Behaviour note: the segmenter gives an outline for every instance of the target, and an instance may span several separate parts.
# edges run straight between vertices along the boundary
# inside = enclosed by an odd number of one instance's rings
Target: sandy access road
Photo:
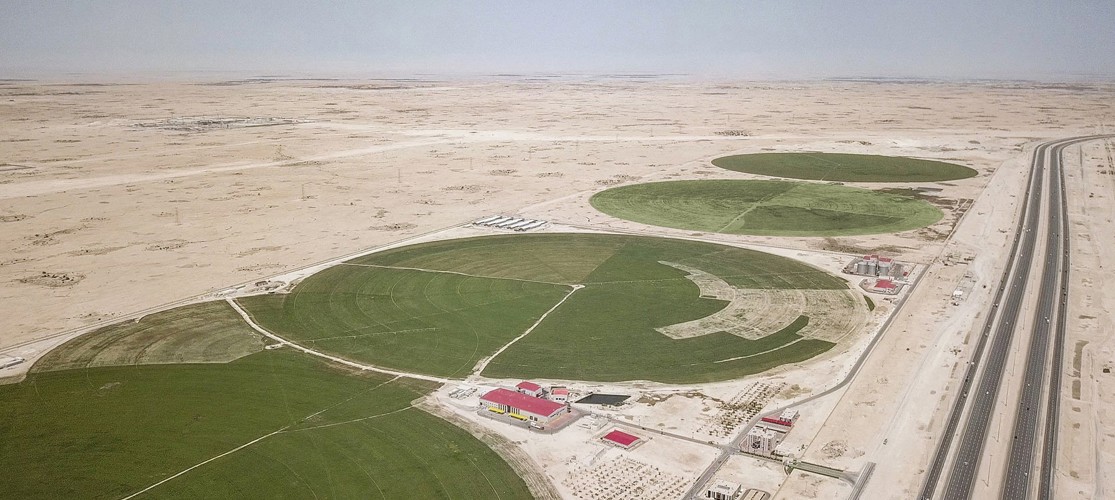
[[[828,82],[801,83],[640,81],[609,80],[546,83],[482,82],[318,82],[203,82],[77,85],[46,82],[0,82],[0,133],[0,351],[32,358],[43,349],[28,343],[66,331],[75,331],[184,298],[197,296],[492,214],[522,212],[536,218],[613,230],[645,232],[647,227],[597,214],[585,201],[595,190],[630,182],[687,178],[749,178],[710,166],[708,159],[734,152],[817,151],[904,155],[958,162],[981,171],[977,178],[931,185],[947,201],[976,200],[970,210],[949,212],[945,221],[931,228],[899,234],[834,239],[715,236],[722,241],[805,250],[880,251],[914,263],[936,262],[889,336],[876,348],[889,365],[869,366],[843,397],[825,427],[844,429],[838,437],[819,433],[810,451],[841,438],[849,443],[846,455],[816,460],[855,468],[862,459],[881,463],[871,484],[893,485],[900,499],[936,421],[925,408],[941,404],[985,297],[979,286],[996,275],[1026,161],[1025,145],[1039,139],[1094,133],[1108,120],[1115,87],[1108,85],[1060,85]],[[298,123],[256,127],[170,128],[159,125],[169,117],[289,117]],[[967,271],[977,275],[976,294],[957,307],[947,297]],[[1098,372],[1110,359],[1110,349],[1095,338],[1084,350],[1084,364]],[[1093,397],[1096,418],[1111,410],[1098,384],[1093,392],[1086,383],[1081,397]],[[816,494],[829,483],[791,484],[782,488],[788,496]],[[847,425],[866,418],[890,429],[890,444],[881,448],[878,428]],[[946,244],[945,238],[961,215],[965,221]],[[656,234],[682,236],[685,231],[655,230]]]

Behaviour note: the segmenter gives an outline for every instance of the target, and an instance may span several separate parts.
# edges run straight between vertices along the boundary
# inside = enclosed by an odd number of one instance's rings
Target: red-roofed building
[[[568,406],[536,397],[502,388],[498,388],[483,395],[480,399],[482,404],[495,413],[508,414],[512,417],[524,421],[535,422],[543,426],[548,423],[554,418],[570,411]]]
[[[895,282],[889,279],[878,279],[873,282],[865,280],[861,283],[861,287],[865,290],[870,292],[891,295],[896,295],[901,292],[904,284]]]
[[[776,417],[764,417],[760,420],[765,424],[770,424],[776,430],[786,432],[790,430],[793,426],[793,422],[791,421]]]
[[[627,449],[631,448],[631,447],[642,439],[640,437],[623,432],[619,430],[612,430],[601,439],[606,442]]]
[[[543,397],[545,394],[545,390],[538,384],[527,381],[523,381],[516,385],[516,388],[518,392],[535,397]]]
[[[554,387],[550,392],[550,399],[556,402],[563,403],[567,402],[569,397],[570,392],[568,388],[562,387]]]

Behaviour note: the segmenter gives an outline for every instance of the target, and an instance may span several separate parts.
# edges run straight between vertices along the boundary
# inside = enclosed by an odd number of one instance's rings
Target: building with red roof
[[[543,426],[548,423],[554,418],[570,411],[569,406],[507,389],[499,388],[488,392],[480,398],[482,404],[494,413],[506,414],[519,420],[533,422]]]
[[[789,431],[793,427],[793,422],[788,420],[783,419],[778,417],[762,417],[761,422],[765,424],[769,424],[777,430],[785,432]]]
[[[899,283],[889,279],[883,279],[881,278],[876,280],[863,280],[861,283],[861,287],[865,290],[870,292],[891,295],[896,295],[901,292],[904,283]]]
[[[550,392],[550,399],[556,402],[562,403],[567,402],[569,397],[570,393],[569,389],[564,387],[554,387]]]
[[[528,381],[523,381],[516,385],[516,388],[518,392],[535,397],[542,397],[546,394],[544,388],[538,384]]]
[[[643,438],[618,430],[619,429],[611,431],[601,438],[605,442],[627,449],[630,448],[639,442]]]

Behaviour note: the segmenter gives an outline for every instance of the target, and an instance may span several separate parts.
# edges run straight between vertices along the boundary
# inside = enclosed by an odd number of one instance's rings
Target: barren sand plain
[[[985,313],[991,285],[1000,274],[1034,142],[1111,130],[1115,85],[1055,85],[995,82],[716,82],[605,78],[543,81],[410,81],[267,80],[113,83],[0,82],[0,310],[0,354],[33,358],[61,340],[89,328],[350,254],[463,224],[487,214],[516,213],[580,229],[691,237],[761,248],[792,256],[881,252],[928,269],[856,380],[846,389],[810,405],[817,410],[794,437],[809,460],[857,471],[867,460],[880,464],[867,490],[870,498],[909,498],[918,485],[962,363],[969,356],[967,339]],[[980,171],[976,178],[931,184],[946,218],[930,228],[893,235],[829,238],[786,238],[707,234],[651,227],[610,217],[591,209],[587,198],[605,187],[650,180],[755,177],[713,167],[708,160],[725,154],[769,151],[818,151],[910,156],[958,163]],[[1066,423],[1095,439],[1067,432],[1062,484],[1081,497],[1110,491],[1102,476],[1115,455],[1113,430],[1102,422],[1115,403],[1103,381],[1111,376],[1111,297],[1100,288],[1111,249],[1112,145],[1083,146],[1080,175],[1070,173],[1070,207],[1081,213],[1077,228],[1089,240],[1073,249],[1096,262],[1073,274],[1087,300],[1079,305],[1076,367]],[[846,496],[848,485],[797,473],[776,490],[782,498]],[[814,379],[833,380],[851,364],[846,357],[816,367]],[[968,273],[976,279],[972,295],[959,305],[950,304],[951,294]],[[666,404],[635,411],[635,420],[669,419]],[[755,382],[747,379],[731,387],[711,387],[709,393],[736,394]],[[680,427],[686,435],[708,435],[708,429]],[[795,369],[777,375],[790,385]],[[1096,196],[1080,199],[1086,185]],[[29,363],[0,374],[16,375]]]

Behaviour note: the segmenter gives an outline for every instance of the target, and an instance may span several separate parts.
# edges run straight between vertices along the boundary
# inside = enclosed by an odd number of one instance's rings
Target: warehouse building
[[[601,440],[608,444],[627,450],[628,450],[643,442],[641,437],[624,432],[617,429],[614,429],[602,437]]]
[[[490,412],[502,415],[506,415],[517,420],[528,422],[537,427],[544,427],[557,417],[570,412],[570,408],[566,405],[503,388],[499,388],[488,392],[480,398],[482,404]]]

